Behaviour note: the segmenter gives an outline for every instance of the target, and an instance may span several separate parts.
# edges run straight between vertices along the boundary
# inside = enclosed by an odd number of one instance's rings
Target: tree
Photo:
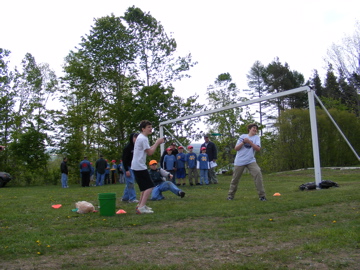
[[[249,88],[253,91],[251,97],[252,98],[257,97],[255,98],[259,98],[266,94],[266,85],[264,80],[266,69],[265,71],[265,67],[260,61],[256,61],[251,68],[248,74],[247,73],[248,84]],[[262,126],[263,122],[263,115],[265,115],[262,111],[262,104],[260,101],[259,106],[260,123]],[[261,134],[262,136],[262,130],[260,130]]]
[[[177,46],[175,39],[168,35],[165,31],[163,26],[153,17],[149,13],[145,13],[139,8],[132,6],[125,13],[124,17],[123,17],[129,26],[129,30],[135,41],[136,47],[136,55],[138,59],[138,69],[145,74],[144,84],[147,86],[155,85],[161,82],[163,85],[167,85],[172,82],[189,76],[183,73],[187,71],[197,63],[192,61],[191,54],[181,57],[176,58],[175,54]]]

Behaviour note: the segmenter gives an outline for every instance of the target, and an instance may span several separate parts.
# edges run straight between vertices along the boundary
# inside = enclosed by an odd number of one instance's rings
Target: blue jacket
[[[164,166],[163,166],[165,170],[170,171],[168,170],[173,170],[174,167],[176,167],[176,157],[173,155],[166,155],[164,158]]]
[[[198,157],[199,165],[199,169],[209,169],[209,159],[207,154],[205,153],[201,153],[201,155],[200,153]]]
[[[84,159],[84,160],[80,162],[80,172],[90,172],[92,171],[92,167],[89,161]]]
[[[184,153],[178,153],[176,156],[177,162],[176,167],[179,168],[185,168],[186,156]]]
[[[197,162],[197,155],[194,153],[187,153],[186,156],[186,160],[188,167],[192,169],[192,168],[196,168]]]

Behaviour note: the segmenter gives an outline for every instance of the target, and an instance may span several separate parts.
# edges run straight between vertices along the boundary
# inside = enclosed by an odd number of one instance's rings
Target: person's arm
[[[261,147],[260,146],[253,143],[250,139],[246,138],[242,141],[245,143],[250,144],[252,148],[256,151],[260,151]]]
[[[161,138],[157,139],[154,145],[153,145],[149,148],[144,151],[149,155],[149,156],[154,154],[155,151],[157,147],[161,144],[165,142],[164,138]]]

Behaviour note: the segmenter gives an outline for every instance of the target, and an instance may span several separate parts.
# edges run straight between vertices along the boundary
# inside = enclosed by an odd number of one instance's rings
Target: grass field
[[[164,193],[166,200],[147,203],[156,213],[147,215],[135,215],[135,204],[124,203],[120,201],[124,187],[123,184],[84,188],[73,185],[66,190],[58,186],[15,187],[10,185],[0,189],[0,269],[359,269],[360,263],[360,170],[337,170],[323,169],[321,178],[337,182],[340,187],[325,190],[303,191],[298,190],[299,185],[314,180],[314,170],[308,170],[264,175],[264,183],[267,194],[268,201],[262,202],[258,200],[253,181],[249,175],[245,175],[241,181],[235,199],[231,201],[226,200],[231,176],[219,176],[219,185],[184,187],[187,196],[182,199],[169,192]],[[75,207],[75,202],[84,200],[98,206],[98,193],[115,192],[117,197],[117,210],[123,209],[128,213],[105,218],[98,213],[80,214],[72,211]],[[62,204],[61,209],[52,209],[53,204]],[[277,192],[281,193],[280,197],[271,196]]]

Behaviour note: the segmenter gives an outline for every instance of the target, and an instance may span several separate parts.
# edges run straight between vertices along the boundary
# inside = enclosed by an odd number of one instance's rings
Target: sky
[[[61,74],[64,57],[80,43],[81,37],[87,35],[94,24],[94,19],[109,15],[122,16],[128,8],[133,5],[150,14],[162,24],[167,33],[171,33],[177,42],[179,56],[191,53],[194,61],[199,62],[190,72],[191,78],[175,83],[175,94],[185,98],[195,93],[199,94],[201,103],[205,103],[207,87],[214,82],[219,74],[229,72],[240,89],[247,89],[246,75],[256,60],[266,65],[278,57],[282,63],[288,62],[290,69],[302,73],[306,79],[312,76],[314,68],[318,70],[320,75],[325,74],[326,66],[324,59],[332,43],[341,43],[342,37],[354,33],[355,22],[360,19],[360,0],[305,0],[301,1],[285,0],[268,0],[248,1],[234,0],[208,1],[184,0],[180,1],[158,0],[104,0],[100,1],[88,0],[0,0],[0,23],[1,27],[0,40],[0,47],[11,51],[10,65],[19,67],[26,53],[31,53],[38,63],[48,63],[59,77]]]

